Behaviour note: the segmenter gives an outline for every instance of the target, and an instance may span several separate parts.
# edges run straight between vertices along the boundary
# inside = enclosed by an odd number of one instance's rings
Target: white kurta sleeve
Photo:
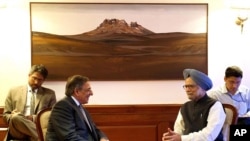
[[[221,131],[224,123],[225,121],[226,115],[223,107],[221,103],[217,101],[210,109],[207,121],[208,122],[206,127],[201,130],[200,131],[191,133],[187,135],[182,135],[181,137],[182,141],[214,141]],[[176,133],[183,134],[184,128],[183,118],[180,112],[179,110],[179,112],[174,126],[174,130]]]

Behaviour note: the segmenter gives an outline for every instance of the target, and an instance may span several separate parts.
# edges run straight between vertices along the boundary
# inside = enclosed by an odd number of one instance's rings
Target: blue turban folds
[[[198,85],[203,89],[207,91],[207,90],[211,89],[213,85],[211,79],[205,74],[197,70],[193,69],[184,69],[183,72],[184,79],[188,78],[189,77]]]

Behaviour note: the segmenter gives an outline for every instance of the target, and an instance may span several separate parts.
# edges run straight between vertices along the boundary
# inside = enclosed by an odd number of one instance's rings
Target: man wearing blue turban
[[[184,69],[183,74],[185,80],[185,84],[183,87],[190,101],[184,103],[181,107],[174,125],[174,132],[169,127],[167,132],[163,134],[162,141],[189,141],[193,140],[200,141],[223,141],[222,128],[225,121],[226,115],[223,108],[222,104],[220,102],[208,97],[206,92],[213,87],[212,82],[210,78],[205,74],[197,70],[193,69]]]

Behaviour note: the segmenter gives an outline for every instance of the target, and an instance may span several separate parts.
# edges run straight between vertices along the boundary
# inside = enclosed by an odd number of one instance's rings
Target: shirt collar
[[[30,86],[28,84],[27,88],[28,92],[31,92],[32,91]]]
[[[71,97],[72,98],[78,107],[80,104],[78,101],[78,100],[75,99],[75,97],[71,96]]]
[[[222,88],[222,93],[227,94],[233,95],[231,94],[229,93],[226,87],[226,86],[225,84]],[[234,95],[236,95],[242,93],[242,91],[240,87],[239,87],[235,94]]]
[[[32,92],[32,88],[28,85],[27,88],[28,92]],[[38,90],[39,89],[35,89],[33,92],[36,94]]]

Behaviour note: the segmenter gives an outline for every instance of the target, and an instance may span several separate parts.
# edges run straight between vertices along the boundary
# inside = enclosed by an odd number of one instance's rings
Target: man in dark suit
[[[66,86],[65,91],[66,96],[62,99],[56,103],[51,112],[50,118],[49,119],[48,126],[46,134],[46,141],[108,141],[107,136],[100,130],[96,126],[92,120],[89,114],[82,105],[88,103],[89,97],[93,95],[90,84],[88,78],[80,75],[75,75],[68,78]]]
[[[33,65],[29,73],[28,78],[28,84],[26,85],[15,87],[10,90],[6,98],[3,116],[4,121],[9,125],[8,133],[5,139],[17,139],[34,141],[38,141],[38,137],[35,123],[36,115],[39,111],[48,107],[52,107],[56,102],[56,96],[54,91],[50,89],[41,86],[47,77],[48,73],[47,69],[42,65]]]

